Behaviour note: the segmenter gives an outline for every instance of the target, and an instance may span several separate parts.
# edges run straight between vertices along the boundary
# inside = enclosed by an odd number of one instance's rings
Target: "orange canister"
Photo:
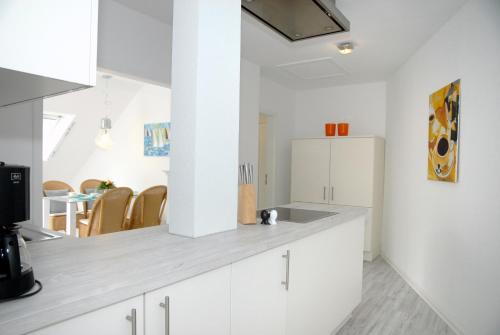
[[[325,135],[328,136],[335,136],[336,128],[336,124],[334,123],[326,123],[325,126]]]
[[[341,136],[348,136],[349,132],[349,124],[347,123],[339,123],[338,126],[338,135]]]

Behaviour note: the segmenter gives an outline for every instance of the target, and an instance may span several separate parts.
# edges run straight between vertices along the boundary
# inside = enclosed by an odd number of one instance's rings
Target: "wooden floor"
[[[378,257],[373,263],[364,263],[363,295],[361,304],[354,311],[352,317],[336,335],[433,335],[456,334],[446,324],[416,293],[382,258]]]

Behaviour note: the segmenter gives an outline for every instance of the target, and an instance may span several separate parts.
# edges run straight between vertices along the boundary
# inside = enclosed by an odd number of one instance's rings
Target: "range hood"
[[[242,8],[247,12],[292,42],[335,33],[346,32],[350,30],[350,21],[335,7],[335,0],[242,0]]]

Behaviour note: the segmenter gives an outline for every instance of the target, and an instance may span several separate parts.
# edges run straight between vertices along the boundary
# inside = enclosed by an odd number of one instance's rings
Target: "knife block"
[[[238,201],[238,223],[243,224],[256,224],[256,199],[255,184],[239,184]]]

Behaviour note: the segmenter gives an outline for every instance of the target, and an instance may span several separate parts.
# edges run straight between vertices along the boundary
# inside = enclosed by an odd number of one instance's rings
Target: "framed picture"
[[[162,123],[152,123],[144,125],[144,156],[150,156],[154,157],[169,156],[170,150],[170,142],[169,138],[170,134],[170,122],[164,122]]]
[[[431,94],[429,98],[428,154],[428,180],[432,180],[456,183],[458,180],[458,166],[459,132],[460,106],[461,89],[460,80],[457,80]]]

